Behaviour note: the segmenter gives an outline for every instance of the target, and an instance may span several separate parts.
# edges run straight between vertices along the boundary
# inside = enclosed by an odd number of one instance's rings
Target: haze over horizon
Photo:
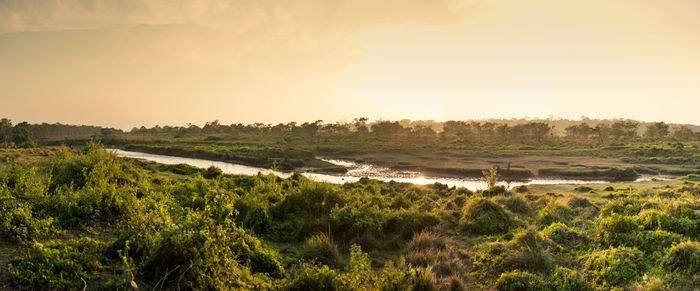
[[[0,116],[18,121],[101,125],[127,129],[137,126],[200,124],[217,119],[224,123],[269,123],[323,120],[330,122],[364,116],[374,119],[436,120],[558,116],[564,118],[628,118],[637,120],[700,124],[700,19],[696,17],[700,2],[688,0],[658,1],[566,1],[542,0],[523,2],[500,0],[386,0],[289,1],[275,0],[199,0],[178,3],[164,0],[99,1],[95,0],[53,1],[27,1],[7,0],[0,3]]]

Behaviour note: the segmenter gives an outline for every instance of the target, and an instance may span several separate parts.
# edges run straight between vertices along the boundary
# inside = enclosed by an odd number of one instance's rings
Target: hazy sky
[[[186,1],[170,0],[0,0],[0,115],[16,121],[78,123],[120,127],[197,124],[216,119],[228,123],[276,122],[324,120],[330,122],[362,116],[389,119],[462,119],[496,117],[620,117],[644,120],[700,124],[700,4],[697,0],[592,0],[572,1],[550,0],[205,0]]]

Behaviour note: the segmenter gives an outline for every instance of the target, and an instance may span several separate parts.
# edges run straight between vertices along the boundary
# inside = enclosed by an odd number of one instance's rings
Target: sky
[[[629,118],[637,120],[700,124],[700,0],[587,0],[583,1],[537,0],[233,0],[0,0],[0,116],[19,121],[101,125],[127,129],[138,126],[201,124],[217,119],[223,124],[264,122],[345,121],[354,118],[432,120],[530,117],[595,118]]]

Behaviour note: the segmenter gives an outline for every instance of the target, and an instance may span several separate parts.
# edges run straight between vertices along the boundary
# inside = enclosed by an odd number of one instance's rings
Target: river
[[[373,165],[340,160],[321,158],[322,160],[348,168],[348,173],[334,175],[309,172],[301,173],[306,177],[315,181],[342,184],[348,182],[355,182],[364,177],[385,181],[391,181],[411,183],[421,185],[437,183],[445,184],[449,186],[463,187],[473,191],[487,188],[486,183],[478,179],[468,178],[426,177],[417,172],[405,171],[399,171],[387,168],[377,167]],[[275,171],[268,169],[218,161],[161,155],[112,149],[117,156],[145,160],[165,164],[185,164],[201,168],[206,168],[213,166],[220,168],[224,173],[240,175],[273,174],[285,178],[291,177],[291,173]],[[522,185],[549,184],[576,184],[609,183],[608,181],[535,178],[527,181],[507,182],[499,182],[499,185],[504,185],[508,187],[514,187]],[[646,181],[660,176],[642,176],[636,181]]]

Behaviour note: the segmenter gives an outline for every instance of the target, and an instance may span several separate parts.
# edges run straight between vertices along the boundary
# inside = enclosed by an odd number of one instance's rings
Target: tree
[[[663,122],[655,122],[647,127],[645,134],[645,136],[649,137],[650,138],[661,138],[666,137],[669,133],[669,125],[668,125]]]
[[[360,134],[363,134],[368,132],[368,127],[367,129],[366,123],[369,119],[366,117],[363,117],[359,118],[354,118],[353,123],[356,132]]]
[[[21,122],[23,123],[18,124],[12,128],[11,132],[10,141],[21,147],[31,147],[35,146],[34,138],[32,133],[29,128],[30,128],[30,124],[26,122]]]
[[[633,138],[637,136],[637,130],[639,123],[631,120],[621,121],[616,122],[611,125],[611,134],[614,138],[623,139],[629,139]]]
[[[695,134],[689,127],[685,126],[681,126],[674,131],[673,135],[676,139],[686,141],[694,140],[695,138]]]
[[[383,121],[379,121],[371,126],[371,128],[372,132],[376,135],[383,136],[392,136],[401,133],[401,132],[404,128],[397,122]]]
[[[566,135],[572,138],[580,140],[587,140],[592,133],[593,129],[585,122],[582,123],[578,125],[574,125],[570,126],[565,129]]]
[[[4,147],[7,147],[7,143],[12,129],[12,124],[10,120],[6,118],[2,118],[1,120],[0,118],[0,141],[3,143]]]

